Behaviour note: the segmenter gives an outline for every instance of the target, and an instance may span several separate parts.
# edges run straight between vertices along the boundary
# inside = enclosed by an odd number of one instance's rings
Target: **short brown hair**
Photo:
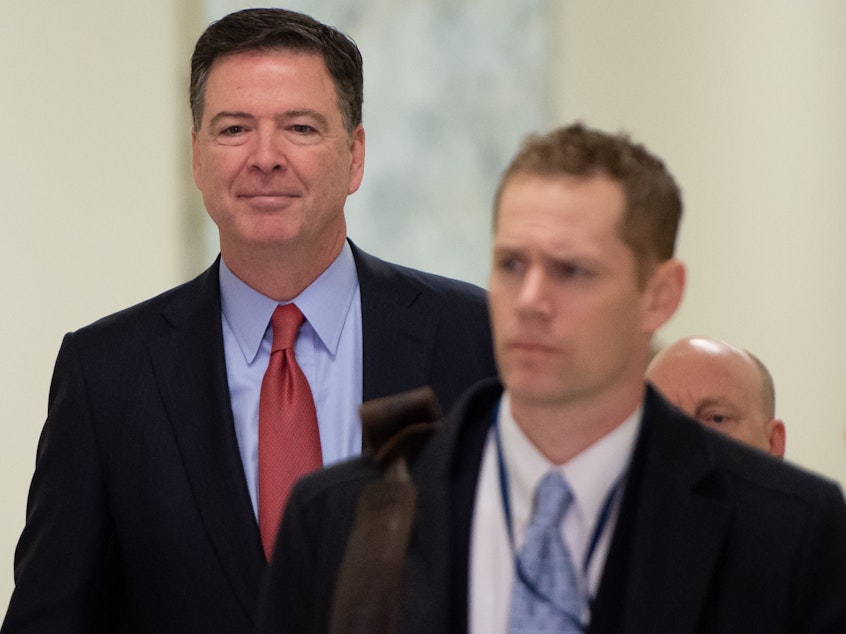
[[[232,13],[211,24],[198,39],[191,60],[191,72],[189,98],[194,128],[199,131],[203,115],[205,88],[212,65],[219,57],[252,51],[286,50],[320,55],[334,83],[346,131],[351,135],[362,119],[363,87],[363,69],[361,53],[352,39],[331,26],[323,24],[307,15],[282,9],[247,9]]]
[[[545,135],[530,135],[503,174],[494,199],[494,228],[496,223],[503,191],[510,180],[517,174],[528,174],[548,177],[565,176],[588,177],[604,175],[618,181],[622,186],[625,195],[626,205],[620,228],[621,239],[630,247],[636,256],[640,280],[644,282],[655,265],[673,257],[677,232],[682,210],[681,193],[675,181],[661,160],[647,151],[643,145],[635,144],[623,133],[613,135],[578,124],[556,129]]]

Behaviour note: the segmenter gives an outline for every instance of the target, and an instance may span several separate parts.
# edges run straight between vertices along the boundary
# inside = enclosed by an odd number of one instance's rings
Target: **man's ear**
[[[773,419],[766,424],[766,430],[769,441],[769,453],[779,458],[784,459],[786,440],[786,430],[783,421],[779,419]]]
[[[192,161],[192,171],[195,183],[198,188],[201,189],[200,185],[201,161],[198,144],[199,143],[197,131],[192,126],[191,133]]]
[[[354,132],[350,141],[351,162],[350,165],[350,180],[347,194],[351,194],[358,190],[363,178],[364,170],[365,148],[365,132],[362,124],[359,124]]]
[[[647,280],[643,296],[643,318],[642,327],[645,332],[653,333],[671,318],[678,308],[683,295],[686,277],[686,270],[684,264],[679,260],[672,258],[658,265]]]

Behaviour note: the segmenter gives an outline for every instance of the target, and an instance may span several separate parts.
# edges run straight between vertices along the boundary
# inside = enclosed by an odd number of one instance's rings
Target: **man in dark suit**
[[[671,406],[644,381],[652,335],[676,311],[684,286],[684,267],[672,256],[682,202],[677,186],[661,161],[628,139],[575,125],[529,139],[503,176],[495,203],[495,234],[489,299],[499,377],[472,388],[418,453],[409,455],[417,502],[406,557],[399,611],[401,632],[566,632],[670,634],[742,632],[846,632],[846,506],[838,486],[709,431]],[[356,620],[366,612],[332,611],[336,580],[355,519],[359,491],[382,476],[376,462],[368,455],[305,478],[295,488],[285,513],[260,610],[261,632],[324,632],[333,617]],[[351,551],[344,563],[367,560],[368,552]]]
[[[305,316],[294,345],[296,362],[307,380],[324,464],[360,453],[362,442],[357,410],[360,401],[431,383],[445,406],[478,379],[495,374],[484,290],[477,287],[389,264],[364,253],[347,240],[343,203],[361,182],[364,158],[361,58],[355,44],[344,35],[301,14],[273,9],[237,12],[210,26],[198,41],[192,60],[193,168],[208,211],[219,228],[221,257],[199,278],[66,336],[59,352],[27,510],[27,521],[16,552],[15,587],[2,633],[39,632],[219,632],[228,634],[255,631],[258,594],[267,559],[260,538],[259,442],[261,387],[273,338],[269,322],[278,305],[294,303]],[[275,458],[283,463],[292,452],[277,446]]]

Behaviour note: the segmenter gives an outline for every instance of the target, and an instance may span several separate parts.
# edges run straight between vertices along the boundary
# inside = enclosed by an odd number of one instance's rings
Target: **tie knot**
[[[277,306],[271,318],[271,325],[273,332],[273,340],[271,352],[292,348],[294,344],[299,327],[305,319],[300,310],[293,303],[289,304]]]
[[[568,484],[559,472],[548,472],[541,480],[537,488],[535,500],[535,509],[533,514],[532,523],[539,526],[549,527],[559,525],[573,500],[573,495]]]

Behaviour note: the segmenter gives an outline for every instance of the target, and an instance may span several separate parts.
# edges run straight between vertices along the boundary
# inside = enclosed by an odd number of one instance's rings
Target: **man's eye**
[[[561,263],[556,266],[556,272],[559,277],[564,279],[575,278],[590,278],[593,274],[592,270],[576,263]]]
[[[309,125],[303,124],[295,124],[290,127],[292,131],[298,134],[311,134],[316,132],[315,128]]]
[[[222,130],[222,134],[228,136],[232,136],[240,134],[246,131],[244,127],[240,125],[231,125]]]
[[[708,424],[716,425],[718,426],[723,424],[729,419],[726,415],[719,413],[708,413],[700,416],[700,420]]]
[[[502,257],[497,260],[497,268],[505,272],[514,273],[512,272],[517,272],[521,269],[522,263],[518,258],[512,257]]]

